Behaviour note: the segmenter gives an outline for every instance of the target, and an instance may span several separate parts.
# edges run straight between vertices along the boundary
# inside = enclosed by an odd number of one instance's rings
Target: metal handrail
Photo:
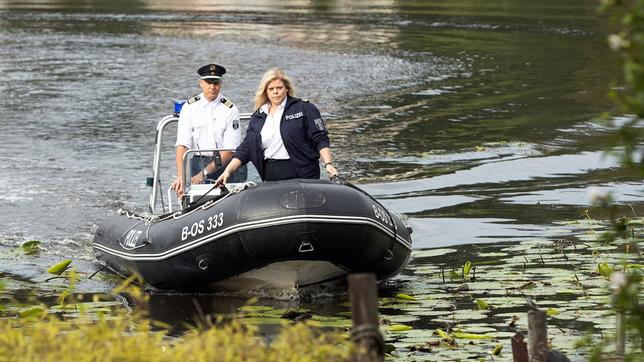
[[[178,122],[179,118],[174,115],[168,115],[163,118],[157,125],[156,133],[155,138],[155,149],[153,161],[153,177],[152,190],[149,201],[149,209],[152,214],[156,213],[155,212],[157,193],[160,186],[159,183],[159,173],[160,161],[162,138],[163,131],[167,125],[172,124],[170,123]]]
[[[152,189],[149,200],[148,206],[151,213],[154,214],[156,209],[156,201],[160,186],[159,173],[161,153],[162,139],[163,132],[168,125],[179,121],[179,117],[175,115],[168,115],[158,122],[156,130],[155,141],[155,149],[153,161],[153,176]],[[186,168],[188,165],[187,158],[189,153],[200,152],[229,151],[235,151],[228,149],[218,149],[214,150],[189,150],[184,156],[183,163]],[[252,113],[240,113],[240,119],[245,121],[250,119]],[[184,186],[187,182],[186,176],[191,172],[185,172],[184,168]]]
[[[184,175],[184,185],[187,185],[190,178],[188,176],[190,173],[190,166],[188,160],[190,158],[189,155],[193,153],[213,153],[213,161],[215,161],[215,157],[214,152],[229,151],[234,153],[235,149],[225,149],[200,149],[188,150],[183,156],[183,160],[182,160],[184,168],[183,177]],[[217,168],[222,165],[216,165]]]

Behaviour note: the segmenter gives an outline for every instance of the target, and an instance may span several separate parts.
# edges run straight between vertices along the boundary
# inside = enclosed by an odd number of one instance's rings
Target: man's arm
[[[176,148],[175,158],[177,170],[177,177],[172,183],[172,189],[182,198],[184,191],[183,173],[184,175],[183,159],[184,155],[188,150],[188,148],[182,145],[178,145]]]

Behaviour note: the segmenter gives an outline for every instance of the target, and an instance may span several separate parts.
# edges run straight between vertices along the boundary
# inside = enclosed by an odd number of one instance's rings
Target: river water
[[[206,1],[0,1],[0,110],[0,188],[0,244],[4,253],[1,273],[36,285],[46,268],[62,258],[70,258],[86,273],[95,271],[91,241],[98,222],[121,207],[143,210],[146,206],[156,123],[172,111],[172,100],[189,98],[199,92],[196,68],[214,61],[228,68],[222,92],[244,112],[252,112],[252,98],[260,76],[270,67],[280,66],[292,77],[298,94],[319,106],[329,129],[335,161],[340,172],[372,194],[412,225],[415,250],[480,243],[495,244],[561,237],[559,221],[582,219],[589,204],[588,187],[612,192],[621,208],[641,217],[644,198],[642,180],[618,169],[616,160],[602,153],[619,117],[603,124],[595,118],[613,106],[606,94],[621,72],[616,57],[607,49],[608,20],[597,15],[596,3],[583,0],[445,1],[279,1],[260,0],[240,2]],[[10,251],[26,240],[40,240],[43,251],[36,257],[17,258]],[[99,278],[80,283],[81,292],[97,293],[109,291],[115,282]],[[160,300],[169,311],[176,309],[171,298]],[[172,176],[174,164],[169,158],[164,165]]]

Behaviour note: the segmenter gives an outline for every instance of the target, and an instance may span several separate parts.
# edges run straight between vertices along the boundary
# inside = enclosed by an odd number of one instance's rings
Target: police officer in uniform
[[[308,101],[294,97],[295,91],[290,80],[283,71],[277,68],[272,68],[264,74],[255,96],[255,105],[257,109],[251,117],[244,140],[236,150],[232,160],[217,180],[215,185],[224,185],[239,167],[249,162],[253,163],[263,181],[272,181],[299,178],[320,179],[320,167],[319,160],[322,159],[323,167],[333,179],[339,173],[332,163],[328,134],[318,109]]]
[[[197,70],[200,77],[199,84],[202,90],[200,94],[188,100],[183,106],[180,113],[177,130],[176,153],[177,178],[172,182],[172,187],[181,198],[184,192],[183,175],[184,170],[183,163],[184,154],[191,149],[235,149],[241,142],[240,116],[237,107],[220,93],[222,85],[222,77],[227,72],[223,66],[216,64],[208,64],[201,67]],[[216,168],[212,152],[204,152],[193,156],[190,162],[191,178],[191,183],[196,184],[214,180],[220,175],[225,167]],[[221,162],[225,165],[232,159],[233,151],[220,151]]]

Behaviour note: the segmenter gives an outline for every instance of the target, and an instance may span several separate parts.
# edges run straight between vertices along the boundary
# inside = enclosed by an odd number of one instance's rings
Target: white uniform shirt
[[[278,107],[272,116],[268,113],[269,107],[269,103],[264,104],[261,109],[267,116],[265,123],[261,131],[262,147],[264,150],[264,159],[291,159],[284,145],[280,130],[280,125],[286,102],[286,97],[283,102]]]
[[[239,111],[236,106],[229,101],[225,103],[221,100],[226,98],[220,94],[212,102],[208,102],[201,92],[198,100],[190,104],[186,102],[183,106],[180,113],[177,131],[177,140],[175,146],[183,145],[189,149],[235,149],[241,142],[241,132]],[[211,156],[211,153],[205,153],[201,155]]]

